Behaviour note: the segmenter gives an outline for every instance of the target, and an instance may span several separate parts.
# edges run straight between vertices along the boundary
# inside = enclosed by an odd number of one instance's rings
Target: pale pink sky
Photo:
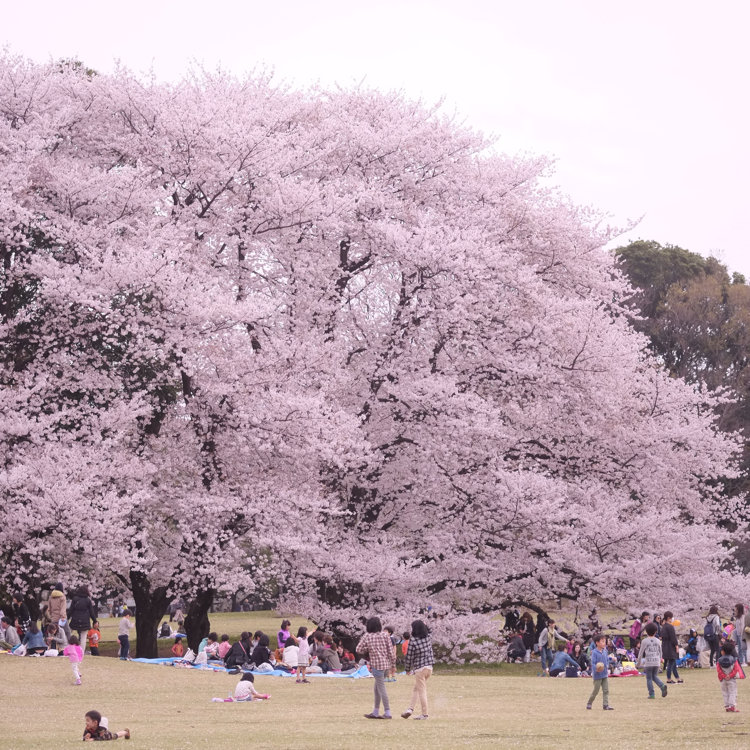
[[[3,8],[0,44],[37,60],[75,56],[101,71],[111,70],[115,58],[136,71],[152,69],[159,79],[176,79],[192,61],[242,72],[261,66],[274,68],[278,78],[302,85],[314,81],[402,89],[407,95],[431,102],[440,97],[470,125],[498,136],[500,150],[550,154],[558,159],[555,182],[578,202],[592,204],[612,215],[614,224],[645,217],[621,242],[641,237],[715,256],[750,277],[750,244],[747,233],[750,113],[748,95],[750,3],[740,0],[718,0],[710,5],[692,0],[633,0],[624,4],[595,0],[380,0],[376,4],[347,0],[181,1],[73,4],[36,0]]]

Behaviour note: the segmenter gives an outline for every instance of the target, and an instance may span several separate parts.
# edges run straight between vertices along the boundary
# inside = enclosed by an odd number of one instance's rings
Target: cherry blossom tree
[[[542,186],[546,161],[497,155],[485,138],[398,94],[363,91],[290,91],[266,78],[200,73],[174,85],[139,80],[127,71],[93,77],[80,68],[40,66],[6,56],[0,64],[0,240],[4,266],[0,295],[2,484],[10,523],[0,530],[3,581],[35,589],[56,570],[100,588],[119,580],[136,597],[139,655],[155,654],[155,627],[171,598],[182,592],[190,598],[189,641],[200,638],[215,592],[252,587],[263,575],[276,575],[287,607],[349,629],[370,610],[408,617],[429,611],[445,641],[459,648],[462,633],[481,631],[499,604],[559,598],[699,605],[747,584],[724,569],[723,535],[710,521],[718,476],[729,477],[735,441],[713,429],[710,397],[665,374],[628,325],[621,303],[626,288],[602,246],[610,235],[594,215]]]

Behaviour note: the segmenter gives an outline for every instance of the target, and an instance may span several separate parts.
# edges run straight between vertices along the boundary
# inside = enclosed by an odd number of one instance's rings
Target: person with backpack
[[[709,610],[703,630],[703,636],[710,649],[709,665],[713,668],[715,661],[719,659],[720,639],[722,628],[717,605],[712,605]]]
[[[746,679],[738,659],[734,653],[734,647],[732,643],[728,641],[722,645],[722,655],[717,661],[717,675],[721,685],[725,709],[728,712],[739,712],[736,706],[737,690],[736,679]]]
[[[649,612],[644,611],[639,618],[635,620],[631,626],[629,633],[631,650],[636,648],[636,643],[641,636],[646,624],[649,622]]]

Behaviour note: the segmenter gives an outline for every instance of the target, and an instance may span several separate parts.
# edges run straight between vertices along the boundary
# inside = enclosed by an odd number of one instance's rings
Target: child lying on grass
[[[106,717],[102,717],[98,711],[93,710],[85,713],[85,728],[83,736],[83,741],[96,741],[115,740],[121,737],[126,739],[130,739],[130,733],[129,729],[122,730],[115,733],[111,733],[108,728],[108,722]]]

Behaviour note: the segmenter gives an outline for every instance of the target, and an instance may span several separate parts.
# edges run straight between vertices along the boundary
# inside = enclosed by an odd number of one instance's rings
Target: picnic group
[[[310,684],[309,675],[350,675],[364,668],[373,678],[373,709],[363,716],[371,720],[388,720],[393,718],[386,683],[396,681],[397,658],[400,649],[405,671],[415,677],[410,703],[399,715],[405,719],[425,720],[429,718],[427,682],[433,671],[434,659],[430,630],[422,619],[413,620],[410,630],[397,637],[392,626],[383,626],[378,617],[370,617],[365,624],[365,632],[358,641],[354,653],[345,648],[341,640],[320,630],[309,632],[307,626],[300,626],[293,634],[289,619],[283,619],[277,634],[242,632],[238,640],[232,644],[228,634],[209,633],[201,642],[196,653],[186,651],[183,644],[184,634],[173,632],[166,622],[162,624],[162,637],[167,630],[174,639],[171,662],[176,666],[213,666],[241,676],[232,695],[227,698],[212,698],[218,702],[240,702],[269,699],[271,695],[257,691],[254,684],[256,673],[292,674],[298,684]],[[101,636],[95,606],[86,587],[78,588],[68,606],[62,584],[56,584],[42,613],[41,628],[38,620],[32,618],[23,594],[16,591],[12,596],[12,611],[7,614],[1,611],[0,650],[16,656],[63,657],[69,659],[74,686],[82,685],[81,666],[85,654],[98,657]],[[84,741],[130,739],[130,729],[110,731],[108,719],[94,709],[85,714]],[[133,624],[131,611],[126,608],[120,610],[118,632],[118,657],[130,661],[129,638]]]
[[[554,621],[539,614],[535,625],[531,613],[511,609],[506,614],[504,631],[507,635],[506,660],[528,662],[537,654],[541,664],[541,677],[593,677],[593,688],[585,709],[591,709],[600,690],[604,710],[614,710],[609,703],[609,677],[645,674],[648,699],[656,699],[656,687],[664,699],[668,694],[668,685],[684,683],[678,668],[716,668],[726,712],[737,712],[737,680],[745,678],[742,667],[747,666],[748,642],[750,638],[750,615],[743,604],[735,604],[731,619],[723,623],[717,605],[712,605],[704,618],[701,631],[691,628],[682,644],[676,630],[681,624],[670,611],[653,615],[645,610],[633,621],[628,636],[609,636],[598,633],[583,641],[570,639],[558,630]],[[666,678],[664,683],[658,676],[663,672]]]

